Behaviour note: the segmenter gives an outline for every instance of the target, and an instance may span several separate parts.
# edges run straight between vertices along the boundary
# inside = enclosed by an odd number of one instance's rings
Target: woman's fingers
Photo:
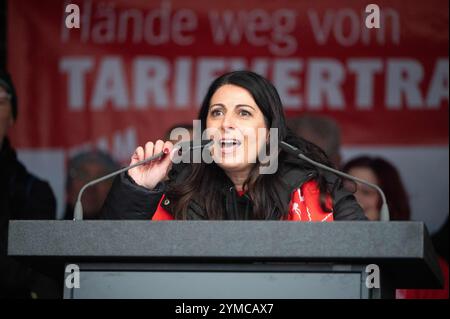
[[[132,155],[130,165],[132,165],[138,162],[165,151],[166,155],[161,158],[162,159],[170,158],[170,161],[174,155],[174,145],[169,141],[165,142],[161,140],[157,140],[155,143],[151,142],[147,142],[143,147],[139,146]],[[156,164],[153,161],[149,163],[151,168],[154,166],[150,164]]]
[[[153,142],[147,142],[145,145],[145,155],[144,159],[146,159],[152,156],[153,156],[154,146]]]
[[[135,151],[132,156],[131,159],[130,165],[132,165],[144,159],[144,150],[140,145]]]
[[[140,161],[147,159],[157,154],[164,152],[166,154],[161,157],[161,161],[152,161],[147,164],[149,165],[143,165],[129,170],[128,174],[137,184],[151,189],[166,176],[168,170],[170,169],[171,165],[172,154],[174,149],[173,145],[170,141],[166,142],[158,139],[155,143],[151,142],[147,142],[143,147],[138,147],[135,151],[131,158],[131,165],[135,164]]]
[[[168,158],[173,159],[174,153],[174,146],[171,141],[166,141],[163,146],[163,150],[167,157],[170,157]],[[170,156],[167,156],[168,155]]]
[[[157,140],[154,147],[154,154],[157,154],[162,152],[164,147],[164,142],[161,140]]]

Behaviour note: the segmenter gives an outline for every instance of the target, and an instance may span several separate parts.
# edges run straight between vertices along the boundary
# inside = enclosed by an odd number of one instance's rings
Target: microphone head
[[[173,159],[173,163],[181,163],[179,162],[188,163],[197,163],[197,161],[202,161],[199,159],[204,157],[202,156],[211,156],[209,151],[205,153],[207,154],[203,154],[203,149],[212,146],[214,143],[214,141],[210,139],[206,140],[200,140],[199,139],[195,140],[175,143],[175,147],[177,150],[175,157]],[[200,158],[197,157],[200,152],[201,154]],[[208,158],[207,162],[210,160]]]
[[[206,139],[208,140],[194,140],[176,143],[175,146],[175,147],[179,147],[180,150],[187,150],[202,149],[213,145],[214,141],[210,139]]]
[[[214,143],[214,141],[210,139],[205,139],[207,140],[201,140],[199,144],[198,141],[194,140],[195,141],[191,141],[190,146],[191,149],[196,149],[200,148],[202,149],[206,147],[212,146]]]
[[[212,140],[207,139],[209,140],[196,140],[181,142],[176,143],[175,146],[176,147],[177,146],[184,150],[187,149],[191,150],[193,149],[204,148],[208,146],[210,146],[215,142]]]

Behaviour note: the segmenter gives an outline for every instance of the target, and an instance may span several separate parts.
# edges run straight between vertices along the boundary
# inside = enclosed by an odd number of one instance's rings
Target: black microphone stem
[[[115,176],[120,174],[133,168],[162,157],[164,154],[164,152],[161,152],[148,158],[140,161],[130,166],[125,167],[109,174],[101,177],[97,179],[91,181],[84,185],[80,190],[78,194],[77,201],[75,205],[74,214],[74,220],[83,220],[83,209],[81,203],[81,197],[84,191],[89,187],[93,185],[101,182]]]

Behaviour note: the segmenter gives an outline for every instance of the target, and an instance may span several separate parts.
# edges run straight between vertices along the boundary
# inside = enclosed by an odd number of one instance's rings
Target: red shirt
[[[291,200],[289,206],[289,215],[283,220],[294,221],[299,221],[328,222],[333,221],[333,212],[324,212],[321,207],[319,198],[320,192],[316,181],[312,180],[305,183],[299,188],[294,191],[291,196]],[[163,195],[151,220],[174,220],[174,218],[161,204],[164,199]],[[327,206],[331,208],[331,199],[328,195],[327,202]],[[245,193],[241,191],[237,193],[241,196]]]

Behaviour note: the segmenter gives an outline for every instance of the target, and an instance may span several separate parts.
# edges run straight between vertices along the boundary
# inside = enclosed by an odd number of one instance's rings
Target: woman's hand
[[[165,155],[159,159],[150,162],[136,167],[129,170],[128,171],[129,176],[139,185],[153,190],[157,184],[165,178],[172,165],[172,159],[174,152],[173,153],[174,146],[170,141],[164,142],[161,139],[155,142],[157,143],[147,142],[144,148],[139,146],[131,158],[130,166],[142,160],[146,159],[163,151],[164,151]]]

